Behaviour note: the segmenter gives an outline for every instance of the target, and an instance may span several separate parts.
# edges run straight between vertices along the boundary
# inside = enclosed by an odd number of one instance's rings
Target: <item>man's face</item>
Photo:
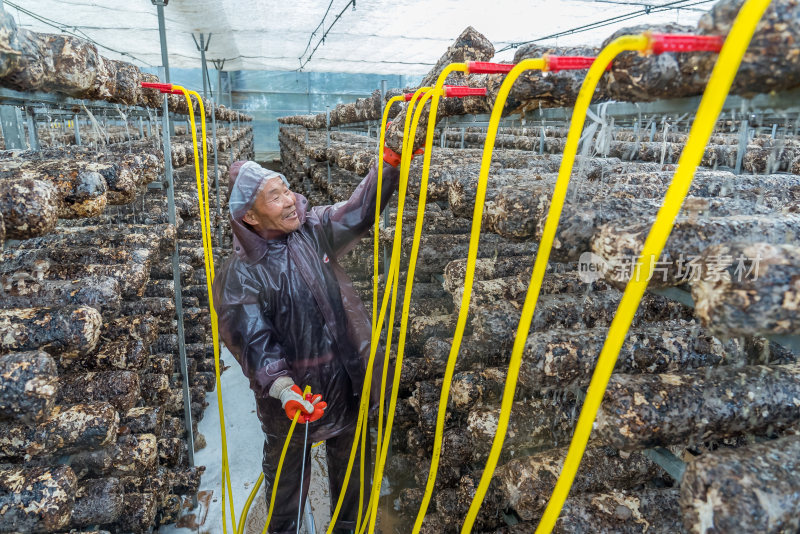
[[[251,208],[242,219],[252,226],[259,233],[266,231],[279,231],[285,233],[289,233],[298,229],[300,225],[295,204],[296,200],[294,193],[289,190],[280,177],[276,177],[268,180],[259,193]]]

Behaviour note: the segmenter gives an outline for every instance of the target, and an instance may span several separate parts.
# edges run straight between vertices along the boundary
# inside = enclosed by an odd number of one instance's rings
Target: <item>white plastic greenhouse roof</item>
[[[694,26],[702,13],[713,5],[713,1],[676,0],[389,0],[170,0],[165,10],[170,67],[200,68],[200,54],[191,35],[212,34],[206,56],[212,69],[211,60],[225,59],[224,70],[296,70],[305,62],[303,70],[321,72],[350,72],[384,74],[425,74],[463,29],[471,25],[492,41],[497,51],[515,42],[529,41],[628,14],[639,15],[587,31],[540,42],[551,45],[598,44],[616,30],[630,25],[675,22]],[[161,65],[156,7],[148,0],[0,0],[20,26],[37,32],[58,33],[60,29],[97,42],[104,56],[150,67]],[[498,54],[495,60],[513,59],[513,48]],[[324,42],[320,43],[323,33],[328,32]]]

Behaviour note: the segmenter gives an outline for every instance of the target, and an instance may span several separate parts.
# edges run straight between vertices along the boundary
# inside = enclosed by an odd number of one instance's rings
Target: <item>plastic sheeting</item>
[[[390,74],[425,74],[466,26],[471,25],[488,37],[498,50],[510,43],[531,40],[624,14],[644,11],[644,5],[657,6],[676,2],[667,0],[637,3],[633,0],[598,1],[584,0],[491,0],[428,1],[418,0],[356,0],[356,8],[346,7],[350,0],[170,0],[165,11],[170,67],[197,68],[200,64],[200,54],[191,35],[212,34],[207,54],[208,61],[225,58],[224,70],[296,70],[338,15],[343,13],[303,70],[309,71]],[[101,48],[101,53],[110,58],[130,61],[140,66],[159,66],[161,61],[156,8],[149,0],[126,2],[112,0],[6,0],[4,7],[24,27],[38,32],[59,33],[51,24],[60,24],[70,32],[80,32],[100,44],[128,55]],[[684,9],[649,14],[587,32],[549,40],[547,44],[598,44],[618,28],[633,24],[671,22],[695,25],[702,11],[712,5],[711,1],[697,5],[697,0],[686,0]],[[14,4],[47,19],[51,25],[18,11]],[[508,50],[495,59],[512,59],[514,50]]]

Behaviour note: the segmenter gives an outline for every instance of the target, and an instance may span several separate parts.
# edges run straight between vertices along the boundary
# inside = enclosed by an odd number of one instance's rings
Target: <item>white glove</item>
[[[268,394],[272,397],[280,400],[282,407],[285,411],[288,403],[292,403],[290,406],[292,412],[299,408],[308,415],[313,414],[315,409],[313,404],[305,399],[300,389],[289,376],[281,376],[274,381],[269,390]],[[287,417],[289,412],[287,409]]]

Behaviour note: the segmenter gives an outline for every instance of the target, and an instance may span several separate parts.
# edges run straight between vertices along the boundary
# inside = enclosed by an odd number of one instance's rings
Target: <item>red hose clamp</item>
[[[501,74],[510,72],[515,66],[515,64],[507,64],[487,62],[471,61],[467,63],[468,67],[468,74]]]
[[[172,84],[168,83],[145,82],[141,82],[141,86],[144,88],[148,88],[157,89],[162,92],[168,92],[172,91]]]
[[[383,161],[395,168],[399,166],[401,161],[401,156],[388,147],[385,146],[383,152]]]
[[[702,35],[650,33],[648,51],[654,54],[660,54],[666,52],[699,52],[703,51],[712,52],[719,52],[724,42],[724,37],[720,36],[708,36]]]
[[[563,70],[580,70],[590,68],[596,58],[587,56],[557,56],[549,54],[545,55],[546,65],[546,71],[557,72]],[[610,63],[606,69],[606,70],[610,70]]]
[[[487,91],[486,88],[476,88],[465,86],[460,86],[444,85],[444,97],[455,97],[478,96],[485,96]]]
[[[408,102],[412,100],[413,98],[415,93],[405,93],[404,96],[406,102]],[[419,99],[421,99],[424,95],[426,93],[422,93],[419,95]]]

